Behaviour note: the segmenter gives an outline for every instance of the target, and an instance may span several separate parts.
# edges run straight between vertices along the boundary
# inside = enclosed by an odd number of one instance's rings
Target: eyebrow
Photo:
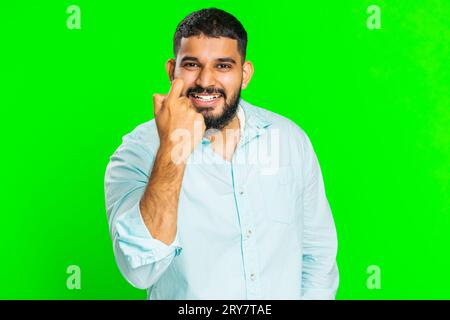
[[[190,61],[194,61],[198,62],[199,61],[196,57],[190,56],[186,56],[182,58],[181,62]]]
[[[227,58],[218,58],[217,61],[222,62],[227,62],[229,63],[236,64],[236,61],[230,57],[225,57]]]
[[[236,64],[236,62],[233,58],[229,57],[223,57],[225,58],[220,58],[216,59],[216,61],[221,62],[226,62],[234,64]],[[199,62],[198,58],[191,56],[186,56],[181,59],[181,63],[187,61],[194,61]]]

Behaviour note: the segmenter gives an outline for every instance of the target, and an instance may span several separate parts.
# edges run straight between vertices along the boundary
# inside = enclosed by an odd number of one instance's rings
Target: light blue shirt
[[[334,299],[339,281],[336,259],[337,239],[334,221],[326,196],[320,167],[311,143],[305,132],[289,119],[264,109],[253,106],[241,99],[239,104],[245,120],[243,132],[231,162],[214,152],[206,135],[191,155],[185,169],[179,200],[176,238],[169,246],[151,236],[140,214],[139,203],[147,184],[159,145],[158,134],[154,119],[142,124],[123,137],[123,142],[111,157],[105,175],[105,193],[107,214],[116,261],[123,276],[136,288],[147,289],[149,300],[171,299]]]

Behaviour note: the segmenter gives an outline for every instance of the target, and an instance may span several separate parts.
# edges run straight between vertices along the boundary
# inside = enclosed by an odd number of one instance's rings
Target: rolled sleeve
[[[157,282],[170,265],[176,256],[180,254],[182,249],[177,235],[173,242],[168,245],[152,237],[143,220],[139,207],[139,203],[148,182],[151,166],[154,160],[154,155],[139,141],[129,134],[123,138],[123,143],[110,158],[105,175],[105,201],[108,220],[115,258],[120,271],[128,282],[139,289],[147,289]]]
[[[120,217],[116,222],[116,239],[119,248],[127,261],[133,269],[160,261],[170,256],[176,256],[180,254],[182,250],[177,233],[173,242],[169,245],[168,245],[153,237],[144,223],[139,207],[139,202],[138,202]]]

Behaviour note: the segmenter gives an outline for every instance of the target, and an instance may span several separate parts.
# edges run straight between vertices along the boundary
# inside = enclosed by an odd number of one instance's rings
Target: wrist
[[[184,155],[185,152],[182,153],[184,154],[180,154],[180,150],[182,150],[179,145],[169,142],[167,143],[160,144],[156,157],[162,161],[167,164],[170,164],[178,168],[184,168],[188,156]]]

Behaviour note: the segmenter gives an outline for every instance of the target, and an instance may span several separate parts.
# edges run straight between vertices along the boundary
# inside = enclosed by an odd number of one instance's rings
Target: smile
[[[203,95],[191,94],[190,96],[196,99],[207,102],[212,101],[221,97],[221,94],[207,95]]]
[[[222,96],[223,98],[222,94],[218,93],[211,94],[211,93],[198,94],[196,93],[191,93],[190,95],[189,93],[189,98],[195,106],[202,108],[214,108],[218,106],[221,102]]]

